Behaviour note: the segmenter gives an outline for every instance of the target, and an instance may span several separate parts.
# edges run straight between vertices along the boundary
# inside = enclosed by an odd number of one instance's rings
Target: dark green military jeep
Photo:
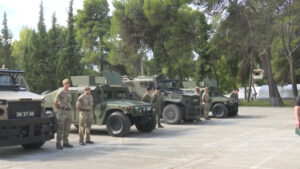
[[[43,106],[45,100],[42,96],[29,92],[29,88],[23,76],[22,77],[23,71],[0,69],[0,146],[22,145],[25,148],[40,148],[45,142],[54,138],[54,134],[56,131],[56,120],[55,115],[48,112],[46,113]]]
[[[103,77],[85,76],[75,76],[71,77],[72,85],[69,89],[72,93],[72,120],[74,125],[78,128],[78,112],[75,107],[77,98],[83,93],[83,88],[88,85],[91,87],[91,93],[93,97],[94,102],[93,115],[93,124],[106,125],[107,130],[110,135],[119,137],[126,136],[129,134],[131,126],[135,125],[137,129],[141,132],[150,132],[154,130],[156,126],[156,119],[155,117],[156,111],[152,105],[146,102],[130,100],[129,97],[129,92],[127,87],[123,86],[122,80],[120,74],[113,72],[103,72]],[[45,108],[49,111],[57,112],[54,103],[54,99],[57,93],[57,92],[62,89],[58,89],[52,92],[44,92],[46,99]]]

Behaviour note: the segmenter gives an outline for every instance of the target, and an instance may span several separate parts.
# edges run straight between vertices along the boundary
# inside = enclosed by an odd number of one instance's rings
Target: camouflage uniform
[[[238,94],[237,94],[233,92],[232,92],[230,96],[230,98],[238,99]]]
[[[63,139],[63,144],[68,144],[69,142],[68,138],[72,122],[71,108],[72,96],[71,92],[69,91],[65,91],[63,88],[62,90],[58,92],[55,98],[55,101],[58,101],[59,105],[57,111],[57,120],[58,124],[57,137],[57,144],[60,144],[62,139]]]
[[[86,135],[86,142],[92,141],[90,139],[90,133],[92,122],[92,113],[93,103],[93,99],[92,95],[89,95],[83,94],[78,98],[77,103],[77,107],[78,105],[80,109],[79,114],[79,142],[82,143],[84,142],[84,135]]]
[[[142,101],[146,102],[151,103],[151,95],[146,93],[145,94],[142,98]]]
[[[157,120],[158,126],[162,126],[160,124],[160,119],[162,115],[163,101],[163,97],[159,92],[158,94],[154,93],[151,98],[151,101],[154,107],[156,108],[157,112]]]
[[[202,96],[202,101],[204,105],[204,114],[206,119],[209,118],[210,105],[211,99],[209,95],[209,94],[204,92]]]

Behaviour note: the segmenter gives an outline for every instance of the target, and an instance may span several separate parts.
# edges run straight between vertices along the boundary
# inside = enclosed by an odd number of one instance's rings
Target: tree
[[[71,75],[77,75],[81,74],[82,70],[82,67],[80,62],[81,58],[81,53],[80,55],[78,44],[76,40],[75,39],[74,19],[73,12],[73,0],[70,0],[68,12],[68,21],[66,40],[65,45],[64,52],[60,55],[59,56],[57,64],[57,80],[61,82],[62,79],[66,78],[70,78]]]
[[[189,7],[186,1],[176,0],[157,1],[153,0],[147,0],[143,1],[139,0],[129,0],[127,1],[114,1],[115,10],[112,17],[111,36],[112,34],[111,41],[113,45],[109,57],[111,62],[115,64],[125,63],[129,73],[133,75],[142,74],[141,67],[148,55],[153,56],[153,60],[152,62],[156,68],[154,71],[155,74],[183,79],[188,76],[192,77],[194,70],[194,55],[193,51],[196,34],[196,23],[200,12]]]
[[[6,12],[4,12],[3,19],[3,27],[1,31],[2,35],[2,38],[0,38],[1,41],[0,46],[1,53],[1,57],[3,57],[3,60],[2,63],[7,66],[5,67],[11,68],[15,67],[14,66],[13,60],[11,54],[11,45],[13,36],[12,35],[11,31],[8,29],[7,20]],[[1,49],[2,47],[2,51]]]
[[[300,20],[298,19],[300,16],[299,7],[300,3],[297,1],[292,0],[288,0],[284,2],[283,6],[283,10],[281,20],[281,25],[280,30],[284,54],[288,60],[290,69],[289,71],[290,73],[290,77],[292,85],[293,91],[294,100],[296,100],[297,95],[298,97],[298,92],[296,79],[295,64],[295,57],[294,52],[295,54],[296,50],[300,48],[300,36],[296,34],[295,30],[300,28],[298,25]]]
[[[100,73],[104,70],[105,66],[107,63],[107,56],[109,51],[109,47],[107,45],[105,41],[105,36],[109,31],[110,23],[109,10],[109,6],[107,0],[85,0],[83,5],[83,9],[78,11],[76,18],[77,34],[78,39],[80,39],[83,52],[83,62],[91,67],[94,65],[98,66]]]
[[[230,48],[234,47],[243,52],[237,52],[242,54],[243,58],[238,60],[245,60],[248,66],[246,66],[251,72],[251,68],[256,55],[257,55],[268,79],[269,91],[270,100],[269,101],[271,105],[275,106],[279,106],[283,104],[277,88],[276,82],[274,81],[272,68],[271,63],[272,54],[271,51],[272,43],[276,34],[274,30],[275,19],[276,9],[276,3],[273,1],[261,1],[245,0],[241,1],[235,0],[224,0],[220,1],[208,0],[204,4],[208,5],[208,9],[212,9],[214,11],[212,13],[216,11],[222,11],[226,10],[229,15],[225,18],[224,18],[226,26],[224,30],[225,34],[222,36],[226,39],[232,39],[229,41],[238,41],[240,48],[234,45],[238,43],[229,44]],[[251,76],[249,76],[249,86],[251,83]],[[232,31],[235,38],[229,35]],[[231,18],[233,22],[227,22],[227,20],[231,21]]]

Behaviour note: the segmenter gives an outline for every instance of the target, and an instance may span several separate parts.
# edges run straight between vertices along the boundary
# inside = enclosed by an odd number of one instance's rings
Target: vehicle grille
[[[192,97],[191,104],[194,105],[200,105],[200,97],[198,96],[194,96],[196,97]]]
[[[28,118],[37,117],[41,117],[42,110],[41,101],[23,101],[19,102],[8,102],[8,117],[9,119],[22,118]],[[17,117],[17,112],[34,112],[34,116],[27,116]]]

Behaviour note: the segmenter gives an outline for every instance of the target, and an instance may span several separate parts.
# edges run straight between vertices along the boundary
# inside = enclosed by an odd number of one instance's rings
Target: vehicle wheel
[[[22,145],[23,148],[28,149],[38,149],[43,146],[45,142],[41,142],[37,143],[25,144]]]
[[[163,111],[162,115],[165,122],[169,124],[177,124],[181,122],[182,118],[182,112],[181,112],[179,107],[178,106],[173,104],[170,104],[166,106]]]
[[[212,109],[212,113],[214,117],[219,118],[223,118],[228,116],[228,109],[225,105],[221,103],[218,103],[214,105]]]
[[[131,122],[129,118],[121,112],[115,112],[111,114],[110,114],[108,118],[107,117],[106,125],[108,132],[110,135],[120,137],[126,136],[129,134],[131,125]]]
[[[194,121],[194,120],[191,119],[187,120],[185,119],[182,121],[190,123]]]
[[[44,96],[52,92],[49,90],[47,90],[43,92],[42,91],[41,95]]]
[[[151,120],[152,121],[150,121],[146,123],[141,123],[140,121],[136,121],[135,124],[136,128],[141,132],[151,132],[155,129],[157,121],[156,123],[156,119],[154,115]]]

